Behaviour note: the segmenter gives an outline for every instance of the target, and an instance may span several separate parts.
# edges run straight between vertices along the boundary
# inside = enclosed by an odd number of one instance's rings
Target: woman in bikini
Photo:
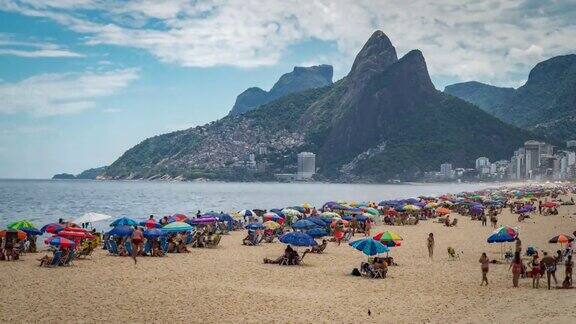
[[[515,252],[514,258],[510,265],[509,269],[513,270],[512,271],[513,277],[513,287],[518,287],[518,285],[519,279],[523,271],[524,266],[522,261],[520,257],[520,253],[519,252]]]

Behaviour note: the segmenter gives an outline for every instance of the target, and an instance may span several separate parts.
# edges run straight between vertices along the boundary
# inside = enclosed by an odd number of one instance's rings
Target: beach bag
[[[361,276],[361,274],[358,268],[354,268],[352,271],[351,275],[356,276]]]

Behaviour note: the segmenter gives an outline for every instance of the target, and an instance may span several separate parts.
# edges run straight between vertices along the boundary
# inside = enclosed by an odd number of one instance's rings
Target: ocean
[[[306,202],[314,206],[320,207],[327,201],[351,200],[358,201],[379,201],[389,199],[416,197],[420,195],[436,195],[481,189],[499,185],[487,183],[462,184],[456,183],[432,184],[400,184],[396,185],[378,184],[275,183],[170,182],[134,181],[51,180],[0,180],[0,229],[15,220],[26,219],[33,221],[39,227],[50,222],[55,222],[60,218],[69,220],[88,212],[104,213],[115,217],[123,215],[136,219],[144,219],[151,215],[158,217],[179,213],[194,215],[198,210],[205,211],[211,210],[229,212],[233,210],[282,208],[288,206],[300,205]]]

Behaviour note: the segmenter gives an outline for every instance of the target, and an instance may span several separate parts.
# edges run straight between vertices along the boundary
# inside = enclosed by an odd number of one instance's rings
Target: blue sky
[[[575,1],[438,1],[431,5],[426,1],[249,1],[165,1],[139,0],[122,2],[97,0],[0,0],[0,178],[46,178],[57,172],[78,173],[85,169],[110,164],[127,149],[150,136],[203,124],[225,116],[233,105],[236,95],[251,85],[269,89],[281,74],[291,71],[294,65],[333,64],[337,80],[347,73],[356,52],[375,29],[381,29],[389,36],[401,55],[414,48],[422,49],[437,88],[442,89],[446,84],[474,79],[499,85],[518,86],[524,82],[531,67],[537,62],[556,55],[574,52],[576,8]]]

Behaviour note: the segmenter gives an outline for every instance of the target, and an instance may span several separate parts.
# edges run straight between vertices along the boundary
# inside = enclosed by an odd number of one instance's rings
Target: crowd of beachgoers
[[[522,241],[519,226],[499,225],[499,218],[505,208],[516,215],[518,224],[535,217],[555,217],[563,207],[574,205],[575,184],[549,184],[498,188],[432,197],[420,197],[377,202],[331,201],[317,208],[308,204],[270,209],[247,209],[230,213],[198,211],[195,215],[176,214],[162,217],[151,215],[141,220],[124,217],[115,218],[109,225],[110,230],[99,232],[91,226],[96,223],[110,221],[112,216],[90,212],[72,221],[62,220],[39,227],[27,220],[13,222],[0,232],[0,260],[15,260],[37,254],[39,249],[38,238],[44,235],[43,241],[49,253],[38,259],[40,267],[73,266],[75,261],[91,257],[96,249],[105,249],[108,255],[131,258],[136,264],[139,257],[164,257],[173,253],[189,253],[192,248],[217,248],[221,240],[232,231],[246,231],[241,243],[247,248],[278,241],[286,245],[283,253],[275,258],[264,258],[264,264],[301,265],[308,253],[323,254],[332,244],[340,245],[344,242],[367,257],[366,261],[351,270],[351,275],[372,278],[386,278],[389,268],[397,265],[393,255],[394,249],[401,248],[403,239],[395,230],[395,226],[417,226],[421,222],[435,222],[447,227],[457,227],[459,218],[466,217],[482,226],[491,226],[494,230],[486,239],[488,243],[501,244],[502,257],[490,259],[486,253],[479,256],[482,285],[489,285],[488,273],[491,265],[507,263],[512,274],[512,285],[517,288],[520,278],[531,278],[533,287],[538,289],[541,277],[546,277],[547,287],[566,288],[572,288],[573,242],[576,228],[563,228],[548,241],[555,247],[548,252]],[[429,258],[435,258],[435,233],[429,233],[421,248],[427,249]],[[460,251],[448,246],[447,253],[451,260],[458,260]],[[374,226],[383,226],[387,230],[373,233]],[[565,270],[562,277],[556,276],[562,266]],[[514,247],[504,249],[506,243]]]

